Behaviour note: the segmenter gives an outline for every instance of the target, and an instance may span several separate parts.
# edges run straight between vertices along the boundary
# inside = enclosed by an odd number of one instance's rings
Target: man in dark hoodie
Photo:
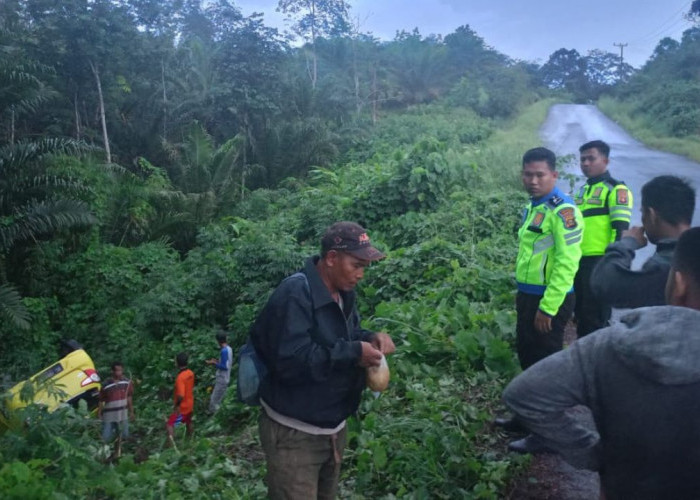
[[[695,191],[687,181],[675,176],[665,175],[653,178],[642,187],[642,227],[636,226],[624,231],[620,240],[608,246],[604,255],[593,270],[590,282],[592,292],[600,302],[616,308],[635,308],[665,304],[664,289],[671,264],[671,259],[679,236],[690,227],[695,206]],[[656,251],[639,270],[631,270],[636,250],[647,246],[647,240],[656,246]]]
[[[354,290],[370,263],[382,259],[385,255],[373,247],[365,229],[353,222],[337,222],[327,229],[321,241],[321,254],[308,259],[303,270],[285,279],[274,292],[249,332],[254,346],[269,371],[260,384],[260,401],[263,409],[260,413],[259,427],[261,443],[266,456],[268,497],[274,500],[332,499],[336,497],[341,462],[346,440],[346,419],[357,410],[366,381],[365,368],[380,365],[383,354],[393,353],[395,346],[388,334],[361,329]]]
[[[533,433],[543,447],[559,453],[573,465],[599,471],[603,490],[607,499],[697,499],[700,486],[700,363],[700,228],[692,228],[683,233],[676,247],[666,287],[666,300],[669,305],[637,309],[623,316],[620,323],[598,331],[576,342],[569,348],[542,360],[514,379],[504,391],[504,402]],[[598,433],[581,425],[567,410],[577,405],[585,405],[591,409]]]

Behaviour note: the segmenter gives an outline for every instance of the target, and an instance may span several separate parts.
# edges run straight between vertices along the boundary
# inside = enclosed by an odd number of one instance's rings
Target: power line
[[[673,24],[661,30],[656,32],[653,36],[649,37],[640,43],[647,43],[651,41],[657,41],[672,33],[681,26],[685,24],[692,24],[684,18],[679,19]]]
[[[678,19],[679,14],[690,9],[692,2],[684,2],[683,5],[668,18],[655,28],[631,42],[632,43],[636,43],[645,42],[657,37],[660,33],[668,31],[668,24],[672,23],[676,26],[681,22],[686,21],[682,18]]]

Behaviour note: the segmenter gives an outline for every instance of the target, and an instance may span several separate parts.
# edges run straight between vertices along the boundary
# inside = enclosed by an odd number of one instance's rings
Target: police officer
[[[581,242],[584,234],[583,219],[573,200],[556,187],[557,176],[555,154],[548,149],[541,147],[526,151],[522,161],[522,182],[531,199],[523,214],[519,235],[519,248],[516,265],[517,294],[516,299],[517,322],[516,327],[516,344],[518,357],[523,370],[544,358],[562,349],[564,328],[572,314],[574,306],[573,283],[581,255]],[[493,423],[507,431],[518,432],[524,430],[518,421],[512,418],[496,418]],[[533,451],[528,448],[529,440],[516,441],[523,451]]]
[[[585,233],[581,244],[582,256],[574,285],[576,293],[575,315],[577,323],[577,334],[579,338],[606,326],[611,316],[611,305],[599,301],[591,290],[591,276],[594,268],[605,252],[607,246],[621,238],[623,231],[628,229],[632,212],[633,200],[631,192],[624,183],[613,178],[607,170],[610,148],[608,144],[600,140],[595,140],[582,145],[579,149],[581,170],[587,178],[586,184],[580,188],[575,197],[577,207],[581,210],[584,219]]]
[[[522,182],[532,200],[525,211],[519,233],[519,249],[516,266],[516,278],[518,290],[516,299],[517,319],[517,349],[520,362],[523,369],[562,348],[564,327],[571,316],[574,306],[573,283],[581,254],[581,242],[584,234],[583,219],[573,200],[556,187],[558,173],[555,169],[556,158],[553,152],[545,148],[535,148],[524,153],[522,165]]]

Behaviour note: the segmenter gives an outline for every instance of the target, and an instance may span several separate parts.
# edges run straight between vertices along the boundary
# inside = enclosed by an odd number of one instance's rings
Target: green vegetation
[[[700,87],[697,69],[700,65],[700,25],[685,31],[680,42],[667,37],[660,41],[648,62],[623,85],[619,86],[599,101],[599,108],[649,146],[674,152],[700,161]],[[694,2],[688,14],[697,21],[698,7]]]
[[[638,112],[633,101],[621,101],[609,96],[604,96],[598,102],[598,106],[605,114],[616,122],[637,139],[650,147],[679,154],[700,162],[700,134],[685,135],[680,137],[671,135],[664,131],[660,132],[648,115]]]
[[[47,416],[33,406],[26,410],[32,425],[11,430],[0,438],[0,481],[7,497],[57,498],[57,491],[90,498],[158,498],[210,496],[259,497],[264,490],[262,482],[263,461],[255,437],[255,411],[234,402],[231,394],[216,419],[204,418],[207,388],[213,377],[202,362],[214,353],[213,326],[226,323],[234,333],[233,345],[240,345],[252,318],[277,281],[300,266],[304,255],[314,252],[319,233],[330,221],[346,217],[367,222],[376,241],[390,252],[390,258],[371,268],[360,292],[367,326],[391,332],[400,348],[391,361],[393,387],[376,401],[368,392],[357,420],[353,420],[342,491],[349,497],[415,496],[497,498],[521,463],[501,452],[499,441],[488,425],[503,383],[517,370],[511,347],[514,325],[512,274],[517,219],[524,197],[517,183],[518,159],[524,145],[533,143],[548,103],[542,101],[501,131],[466,110],[436,104],[413,109],[378,124],[374,139],[355,145],[346,164],[311,171],[308,181],[290,180],[276,190],[255,190],[235,206],[236,216],[223,216],[200,230],[195,245],[185,257],[160,241],[121,247],[102,239],[111,233],[97,227],[69,247],[74,236],[39,242],[28,258],[33,271],[32,289],[43,293],[23,300],[32,315],[31,329],[22,336],[7,322],[0,329],[5,347],[1,361],[15,379],[32,372],[55,358],[55,340],[66,335],[82,341],[104,374],[112,358],[121,358],[137,382],[135,438],[118,465],[102,465],[106,451],[98,442],[98,423],[78,409]],[[176,450],[164,449],[162,422],[168,411],[173,372],[172,356],[187,349],[197,376],[197,438]],[[102,190],[124,190],[109,180],[116,174],[98,168],[89,160],[62,159],[51,166],[84,181],[97,177]],[[130,206],[143,206],[165,183],[155,167],[147,166]],[[99,215],[111,211],[109,197],[93,191],[87,195]]]
[[[214,374],[203,362],[215,354],[214,331],[227,327],[234,347],[240,346],[255,315],[279,281],[302,265],[304,257],[315,252],[321,231],[335,220],[350,219],[364,224],[390,257],[370,269],[358,293],[366,327],[389,331],[397,343],[391,389],[376,399],[368,392],[352,422],[342,485],[344,498],[499,498],[524,462],[507,454],[489,425],[503,385],[518,370],[513,353],[514,320],[512,268],[516,252],[516,227],[525,197],[517,177],[521,153],[538,142],[536,133],[550,104],[533,65],[514,61],[488,47],[467,25],[442,38],[404,31],[386,43],[353,29],[341,2],[311,29],[300,2],[281,2],[296,17],[307,45],[297,48],[256,16],[245,17],[229,2],[146,0],[9,0],[0,4],[0,331],[3,384],[24,379],[57,359],[59,339],[74,338],[83,344],[104,376],[113,360],[120,359],[136,383],[134,435],[117,464],[107,461],[109,450],[99,442],[99,423],[81,407],[49,414],[30,404],[0,437],[0,490],[5,498],[258,498],[264,494],[262,457],[255,430],[257,410],[235,403],[232,392],[215,418],[203,413]],[[185,350],[197,377],[194,440],[186,442],[178,435],[179,449],[164,449],[164,421],[170,409],[175,353]]]

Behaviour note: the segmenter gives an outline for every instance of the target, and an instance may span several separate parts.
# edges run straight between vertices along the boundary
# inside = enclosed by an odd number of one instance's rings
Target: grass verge
[[[623,102],[604,95],[598,102],[599,109],[606,115],[621,126],[634,137],[648,146],[653,148],[678,154],[700,162],[700,136],[690,136],[681,138],[664,135],[649,125],[647,118],[634,112],[634,103]]]

